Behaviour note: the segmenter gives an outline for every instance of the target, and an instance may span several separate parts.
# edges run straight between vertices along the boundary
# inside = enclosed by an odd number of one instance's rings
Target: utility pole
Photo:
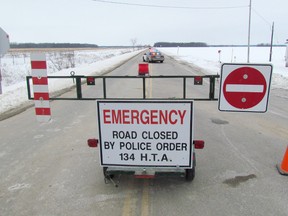
[[[288,67],[288,38],[286,41],[286,49],[285,60],[286,62],[285,67]]]
[[[272,28],[271,40],[270,49],[270,53],[269,62],[273,61],[272,60],[272,54],[273,44],[274,30],[274,23],[273,21]]]
[[[250,61],[250,41],[251,27],[251,14],[252,0],[250,0],[249,7],[249,18],[248,33],[248,48],[247,59],[247,63],[251,62]]]

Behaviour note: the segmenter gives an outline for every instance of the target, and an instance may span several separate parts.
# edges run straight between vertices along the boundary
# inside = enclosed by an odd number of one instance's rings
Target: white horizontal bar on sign
[[[37,121],[42,122],[49,122],[51,118],[51,116],[49,115],[37,115],[36,117]]]
[[[50,105],[49,100],[41,100],[43,101],[39,100],[35,100],[34,103],[35,101],[35,108],[50,108]]]
[[[34,93],[48,93],[49,92],[48,89],[48,85],[33,85],[33,89]]]
[[[31,53],[30,59],[32,60],[30,61],[46,61],[46,57],[45,53]]]
[[[47,77],[47,70],[45,69],[32,69],[32,77]]]
[[[246,84],[248,85],[238,84],[227,84],[226,87],[226,92],[247,92],[262,93],[264,89],[264,86],[262,85],[254,85]]]

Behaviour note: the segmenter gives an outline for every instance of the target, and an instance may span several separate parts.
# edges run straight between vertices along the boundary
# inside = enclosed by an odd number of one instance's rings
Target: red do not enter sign
[[[241,109],[245,109],[253,107],[261,102],[265,95],[267,88],[266,80],[265,79],[261,72],[254,68],[248,67],[241,67],[231,72],[227,77],[224,82],[223,91],[224,96],[229,104],[237,108]]]
[[[272,65],[245,65],[241,64],[236,65],[232,64],[223,64],[221,74],[221,84],[219,100],[219,110],[224,111],[240,111],[265,112],[267,109],[267,105],[269,93],[271,76],[272,72]]]

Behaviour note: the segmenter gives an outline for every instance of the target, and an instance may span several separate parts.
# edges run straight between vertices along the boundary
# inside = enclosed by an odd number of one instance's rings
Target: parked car
[[[164,57],[161,53],[161,52],[155,49],[149,49],[149,51],[145,53],[144,53],[143,57],[143,61],[146,62],[159,62],[163,63],[164,59]]]

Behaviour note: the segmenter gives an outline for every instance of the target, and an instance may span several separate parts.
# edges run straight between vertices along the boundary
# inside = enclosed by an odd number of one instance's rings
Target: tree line
[[[180,42],[158,42],[154,44],[154,47],[247,47],[247,45],[209,45],[203,42],[190,42],[186,43]],[[268,43],[259,43],[261,44],[251,45],[251,47],[268,47],[271,45]],[[281,44],[279,45],[273,44],[273,46],[285,46],[285,44]]]
[[[11,43],[10,46],[10,48],[96,48],[99,46],[94,44],[89,44],[73,43]]]
[[[156,42],[154,45],[154,47],[207,47],[208,45],[206,43],[202,42],[190,42],[186,43],[180,42]]]

